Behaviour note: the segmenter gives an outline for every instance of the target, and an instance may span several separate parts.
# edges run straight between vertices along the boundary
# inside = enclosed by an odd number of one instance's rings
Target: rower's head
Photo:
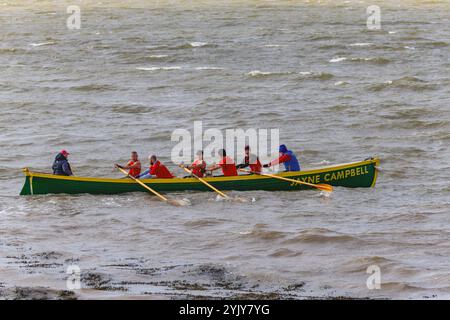
[[[282,153],[283,154],[287,152],[288,150],[286,146],[286,145],[283,144],[279,146],[279,153]]]
[[[149,156],[150,165],[151,164],[152,164],[156,163],[157,159],[156,155],[153,155]]]
[[[225,149],[219,149],[218,152],[219,156],[222,158],[226,157],[226,153]]]
[[[138,153],[136,151],[132,151],[131,154],[131,158],[133,161],[137,161],[138,159]]]
[[[69,152],[68,152],[64,149],[60,151],[61,156],[62,155],[67,159],[69,155]]]
[[[203,160],[203,150],[198,150],[196,154],[198,159],[201,160]]]
[[[247,145],[245,147],[245,155],[248,156],[250,152],[250,147],[251,146]]]

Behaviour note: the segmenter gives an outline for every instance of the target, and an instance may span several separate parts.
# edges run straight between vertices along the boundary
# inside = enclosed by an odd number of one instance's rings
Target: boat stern
[[[372,162],[374,169],[374,174],[373,181],[371,187],[375,187],[377,181],[380,164],[380,159],[375,157],[372,157],[367,160],[373,161]]]

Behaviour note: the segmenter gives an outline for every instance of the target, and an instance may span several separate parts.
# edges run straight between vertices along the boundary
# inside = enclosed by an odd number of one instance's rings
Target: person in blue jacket
[[[53,171],[53,174],[58,175],[72,176],[73,174],[70,165],[68,161],[68,157],[69,153],[65,150],[61,150],[56,157],[52,167]]]
[[[285,171],[300,171],[300,165],[298,160],[295,154],[291,151],[287,149],[286,145],[282,144],[279,148],[280,157],[274,160],[267,164],[264,164],[263,167],[267,168],[275,165],[283,163],[285,167]]]

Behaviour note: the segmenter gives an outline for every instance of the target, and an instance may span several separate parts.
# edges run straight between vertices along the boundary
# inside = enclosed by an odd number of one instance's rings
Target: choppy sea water
[[[367,1],[193,1],[182,4],[176,1],[81,2],[82,26],[78,31],[66,28],[66,5],[55,1],[2,1],[0,12],[0,181],[0,293],[2,298],[57,297],[101,298],[116,297],[229,297],[308,298],[316,297],[389,298],[450,298],[450,163],[449,159],[450,125],[450,4],[446,1],[381,1],[381,30],[367,30]],[[375,155],[381,158],[381,170],[376,189],[336,189],[330,198],[315,192],[235,192],[231,194],[255,200],[244,204],[218,201],[212,193],[179,193],[172,196],[191,200],[191,207],[171,207],[144,193],[109,196],[76,195],[17,197],[24,179],[19,169],[27,166],[39,171],[49,171],[55,152],[64,147],[71,152],[71,162],[77,175],[118,177],[111,164],[125,160],[132,148],[143,156],[153,152],[169,163],[171,132],[177,128],[192,129],[194,120],[202,120],[205,128],[280,128],[281,140],[298,153],[304,167],[361,160]],[[66,292],[67,266],[80,266],[82,291]],[[380,267],[382,284],[380,290],[368,290],[366,269],[372,265]]]

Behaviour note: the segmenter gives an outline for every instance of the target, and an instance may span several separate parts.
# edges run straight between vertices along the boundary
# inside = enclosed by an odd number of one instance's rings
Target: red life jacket
[[[238,174],[234,161],[229,157],[227,156],[223,158],[222,158],[219,164],[221,166],[222,170],[224,176],[237,176]]]
[[[248,164],[250,168],[250,171],[254,172],[261,173],[262,167],[262,165],[260,161],[259,162],[259,158],[252,154],[252,157],[248,156],[245,157],[245,163],[249,163]],[[256,163],[254,158],[254,157],[256,157]],[[251,161],[252,163],[249,162]],[[250,159],[251,158],[253,159]]]
[[[161,164],[161,162],[160,161],[156,161],[149,169],[150,169],[150,174],[155,176],[158,178],[164,179],[169,178],[173,178],[173,176],[170,172],[165,165]]]
[[[130,168],[128,174],[131,176],[136,177],[140,174],[141,170],[141,167],[139,166],[140,167]],[[132,166],[138,162],[140,161],[133,162],[135,161],[131,160],[130,160],[127,165],[128,166]]]
[[[192,172],[194,174],[199,177],[203,177],[204,173],[204,170],[206,166],[206,164],[204,160],[196,159],[192,164],[193,167]]]

